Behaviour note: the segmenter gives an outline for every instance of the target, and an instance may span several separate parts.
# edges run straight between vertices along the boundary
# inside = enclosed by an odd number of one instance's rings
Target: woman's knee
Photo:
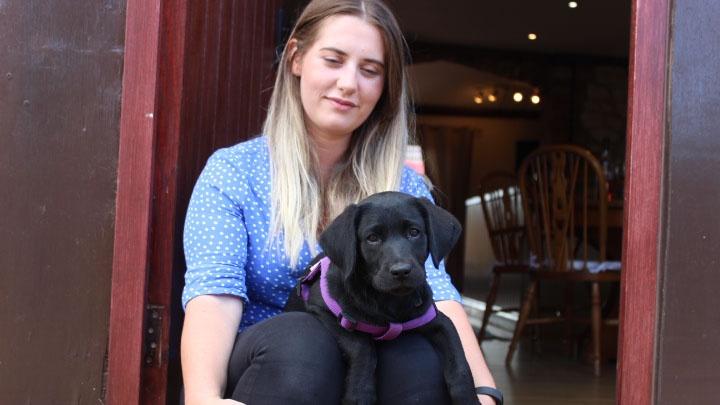
[[[326,328],[311,314],[300,312],[282,313],[257,325],[260,336],[252,337],[258,342],[253,345],[255,347],[254,356],[263,356],[273,361],[280,361],[288,359],[312,362],[331,362],[336,358],[341,360],[340,353],[334,338]]]
[[[378,348],[378,403],[430,403],[439,404],[446,403],[449,398],[444,380],[442,358],[429,341],[420,335],[410,333],[392,341],[382,343]]]
[[[325,327],[313,316],[306,313],[294,312],[282,314],[253,326],[241,334],[232,355],[228,381],[240,395],[248,395],[258,402],[262,402],[261,398],[275,396],[276,403],[284,402],[277,395],[286,396],[290,398],[314,398],[316,403],[326,402],[323,398],[333,398],[331,402],[337,400],[344,375],[344,364],[335,339]]]

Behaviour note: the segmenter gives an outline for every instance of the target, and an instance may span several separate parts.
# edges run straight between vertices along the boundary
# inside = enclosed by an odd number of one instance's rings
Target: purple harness
[[[330,294],[327,279],[327,270],[329,269],[330,261],[329,257],[324,257],[312,267],[310,273],[301,280],[301,295],[304,301],[309,300],[310,290],[309,282],[314,280],[320,272],[320,284],[321,294],[326,306],[339,320],[342,327],[349,331],[357,330],[372,335],[375,340],[392,340],[401,334],[401,332],[417,328],[427,324],[435,318],[437,313],[434,305],[431,305],[425,313],[419,317],[403,323],[394,323],[390,322],[388,326],[379,326],[349,319],[344,314],[339,304]]]

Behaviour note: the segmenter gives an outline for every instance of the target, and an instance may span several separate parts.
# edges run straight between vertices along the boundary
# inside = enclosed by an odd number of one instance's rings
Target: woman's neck
[[[335,137],[312,134],[311,139],[314,146],[318,162],[318,173],[323,184],[328,181],[336,165],[340,161],[347,150],[350,142],[351,135],[340,137]]]

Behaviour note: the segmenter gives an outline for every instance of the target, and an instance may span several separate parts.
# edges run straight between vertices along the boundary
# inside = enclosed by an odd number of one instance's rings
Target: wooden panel
[[[155,141],[155,128],[158,57],[158,42],[160,22],[160,0],[128,0],[125,37],[126,41],[123,82],[122,107],[120,130],[114,252],[111,302],[107,402],[112,405],[137,404],[140,398],[140,376],[141,352],[150,239],[150,221],[152,190],[153,156]]]
[[[166,389],[168,377],[168,362],[169,348],[172,271],[174,258],[176,209],[174,204],[177,191],[177,170],[181,122],[182,100],[184,85],[183,77],[188,4],[186,0],[180,0],[173,2],[162,2],[161,17],[159,68],[157,107],[157,129],[155,151],[155,164],[153,180],[153,191],[150,269],[148,277],[147,303],[152,304],[161,318],[160,329],[153,334],[159,338],[160,346],[156,349],[159,356],[156,361],[149,362],[144,358],[142,368],[140,402],[148,404],[166,404]],[[144,342],[143,346],[147,347],[150,343]]]
[[[125,1],[52,1],[4,0],[0,3],[0,372],[0,404],[98,404],[103,402],[104,365],[107,348],[115,198],[125,15]]]
[[[177,403],[181,380],[179,358],[179,341],[182,319],[180,300],[185,266],[182,251],[182,234],[185,212],[193,186],[208,157],[213,151],[259,134],[274,77],[275,21],[278,1],[225,1],[201,2],[182,1],[163,5],[162,12],[160,70],[157,116],[157,144],[155,148],[155,166],[151,233],[152,252],[148,286],[148,303],[161,306],[164,310],[161,349],[161,363],[143,367],[141,401],[148,404]]]
[[[617,397],[620,404],[650,404],[653,400],[654,366],[654,348],[657,323],[658,263],[660,239],[661,195],[663,172],[663,156],[666,98],[666,62],[668,58],[669,0],[634,0],[632,12],[629,91],[628,109],[627,178],[625,194],[625,229],[623,245],[623,268],[621,286],[620,334]]]
[[[717,75],[720,61],[720,4],[717,0],[688,0],[676,3],[672,18],[672,58],[670,69],[667,169],[667,215],[663,229],[666,234],[662,267],[662,293],[659,304],[659,326],[656,404],[720,404],[720,352],[715,348],[720,339],[720,295],[717,290],[720,285],[719,257],[720,247],[720,217],[717,212],[720,201],[720,148],[718,105],[720,101],[720,82]]]

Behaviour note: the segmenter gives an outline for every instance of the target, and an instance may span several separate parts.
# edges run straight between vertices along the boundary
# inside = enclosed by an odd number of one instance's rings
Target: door
[[[206,2],[143,0],[128,0],[125,59],[110,326],[108,397],[109,404],[174,403],[177,393],[179,371],[178,346],[181,316],[178,306],[183,265],[180,247],[183,216],[193,184],[208,155],[215,149],[241,140],[259,131],[272,79],[272,66],[277,36],[279,0],[261,0]],[[665,126],[670,0],[633,0],[627,162],[627,178],[623,284],[621,302],[621,334],[617,397],[622,404],[649,404],[652,399],[656,332],[661,204]]]
[[[179,340],[182,312],[179,306],[184,264],[181,249],[182,224],[192,188],[209,155],[216,149],[233,144],[259,133],[272,84],[279,11],[278,0],[213,1],[200,2],[192,1],[128,0],[119,161],[119,172],[111,305],[107,400],[112,404],[151,404],[176,403],[180,387]]]

